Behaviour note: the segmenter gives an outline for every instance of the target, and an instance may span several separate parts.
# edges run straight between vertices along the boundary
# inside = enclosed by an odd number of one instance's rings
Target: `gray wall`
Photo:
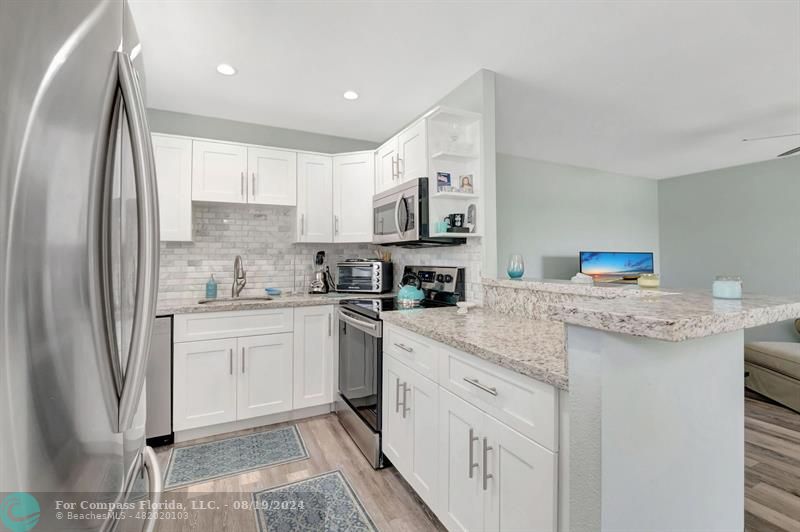
[[[733,274],[742,275],[746,291],[774,295],[800,295],[800,207],[800,156],[764,162],[667,179],[659,182],[659,195],[661,262],[664,283],[671,286],[709,289],[715,275]],[[745,339],[798,340],[790,321],[779,324],[745,331]]]
[[[651,251],[656,253],[656,272],[659,264],[658,181],[607,173],[590,169],[534,160],[497,153],[497,201],[498,273],[504,276],[509,255],[513,253],[523,254],[526,264],[526,277],[567,279],[578,271],[578,251],[585,250]]]
[[[155,132],[198,137],[269,146],[327,153],[338,153],[374,149],[378,144],[374,142],[333,136],[256,124],[154,109],[148,109],[148,119],[151,130]]]

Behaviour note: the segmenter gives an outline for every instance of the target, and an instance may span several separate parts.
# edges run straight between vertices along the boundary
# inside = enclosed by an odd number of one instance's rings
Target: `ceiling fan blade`
[[[773,139],[778,138],[782,138],[794,136],[800,136],[800,132],[795,133],[783,134],[779,135],[767,136],[747,138],[742,139],[743,142],[755,141]]]
[[[796,153],[800,153],[800,146],[797,147],[789,150],[785,152],[778,155],[777,157],[781,157],[791,155]]]

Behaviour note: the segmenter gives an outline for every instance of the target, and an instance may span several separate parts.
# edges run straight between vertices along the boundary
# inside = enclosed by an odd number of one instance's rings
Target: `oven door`
[[[375,196],[373,203],[373,243],[380,244],[411,242],[419,239],[420,224],[419,215],[419,186],[415,179],[410,186],[399,187],[383,194]]]
[[[381,322],[361,316],[345,309],[339,309],[339,358],[338,385],[340,395],[373,431],[381,432],[381,393],[382,353]]]

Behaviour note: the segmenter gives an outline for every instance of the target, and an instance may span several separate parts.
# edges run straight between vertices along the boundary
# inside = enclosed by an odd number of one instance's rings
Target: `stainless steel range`
[[[387,465],[381,449],[382,409],[382,359],[383,353],[381,312],[406,309],[408,304],[399,302],[393,297],[377,297],[373,298],[342,300],[338,311],[339,323],[339,353],[337,415],[341,423],[373,467],[377,469]],[[421,286],[425,297],[414,306],[423,307],[455,306],[456,302],[464,300],[464,269],[455,267],[419,266],[405,266],[403,277],[404,282],[414,282]]]

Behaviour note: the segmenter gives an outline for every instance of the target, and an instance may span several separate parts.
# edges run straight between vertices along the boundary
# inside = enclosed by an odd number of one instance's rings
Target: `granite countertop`
[[[643,293],[640,297],[584,300],[547,306],[547,314],[550,319],[580,326],[637,336],[676,342],[714,335],[800,317],[800,297],[785,297],[745,294],[742,300],[728,300],[714,299],[710,291],[694,292],[662,292]]]
[[[382,312],[381,317],[385,323],[393,324],[455,348],[516,372],[557,387],[564,390],[568,390],[568,376],[565,343],[565,329],[563,323],[541,320],[533,320],[499,313],[483,308],[473,308],[466,314],[458,314],[456,308],[414,309]]]
[[[228,311],[254,310],[274,308],[288,308],[334,304],[343,299],[372,298],[379,296],[375,294],[353,293],[331,293],[327,294],[296,294],[276,296],[270,300],[261,299],[257,300],[248,300],[246,295],[242,296],[243,299],[220,298],[214,303],[199,304],[200,297],[189,299],[167,299],[158,301],[156,315],[161,316],[175,314]],[[392,294],[383,294],[384,297]]]
[[[481,283],[485,286],[556,293],[561,294],[587,296],[603,298],[637,297],[653,291],[653,289],[644,289],[635,284],[623,284],[605,283],[591,284],[577,283],[567,280],[536,279],[528,278],[515,279],[501,278],[483,278]]]

